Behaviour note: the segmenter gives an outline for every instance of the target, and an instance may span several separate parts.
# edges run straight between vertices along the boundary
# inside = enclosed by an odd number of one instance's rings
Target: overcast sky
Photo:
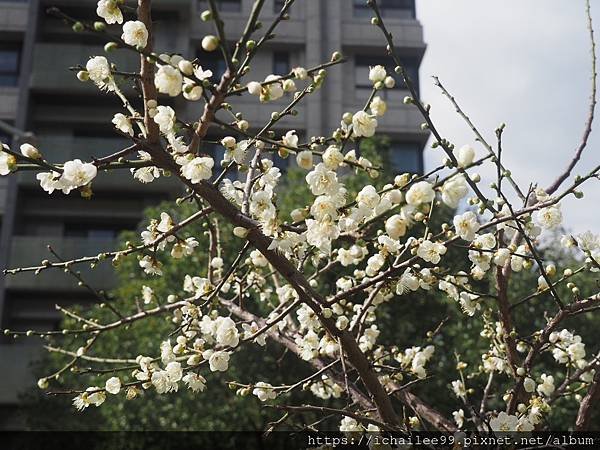
[[[483,148],[475,142],[473,136],[432,82],[430,75],[437,75],[471,117],[489,142],[495,142],[494,130],[500,123],[505,122],[503,162],[511,169],[517,180],[527,186],[530,181],[539,181],[541,186],[547,186],[567,165],[581,139],[589,103],[591,68],[589,37],[586,29],[585,0],[417,0],[417,15],[423,26],[428,48],[421,67],[421,89],[424,100],[432,105],[432,115],[441,133],[457,145],[471,142],[482,156]],[[584,187],[585,199],[566,201],[563,207],[566,225],[574,232],[589,230],[600,231],[600,181],[590,179]],[[600,123],[593,134],[576,173],[587,173],[600,159]],[[441,161],[441,154],[436,150],[427,149],[425,166],[430,168]],[[592,16],[600,40],[600,2],[592,2]]]

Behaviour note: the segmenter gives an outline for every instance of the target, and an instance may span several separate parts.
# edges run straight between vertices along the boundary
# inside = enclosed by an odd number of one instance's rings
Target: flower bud
[[[20,145],[20,150],[23,155],[29,158],[34,159],[40,159],[41,155],[38,149],[32,145],[28,143],[27,143]]]
[[[236,227],[233,229],[233,233],[236,237],[240,238],[244,238],[246,237],[248,233],[248,229],[247,229],[243,227]]]
[[[114,42],[109,42],[104,45],[104,51],[108,53],[118,48],[118,43]]]
[[[208,52],[210,52],[214,51],[218,48],[219,44],[219,40],[216,36],[212,35],[206,35],[202,40],[201,45],[204,50]]]
[[[213,18],[212,13],[210,10],[206,10],[201,13],[201,20],[205,22],[211,21]]]
[[[258,96],[262,93],[262,88],[261,84],[255,81],[254,81],[247,83],[247,87],[249,94]]]
[[[78,77],[79,81],[85,82],[89,80],[89,73],[86,71],[79,71],[77,74],[77,79]]]
[[[394,78],[390,76],[387,76],[384,81],[384,84],[386,88],[391,89],[395,87],[396,82]]]
[[[178,66],[179,70],[184,74],[190,76],[193,74],[193,69],[194,71],[193,65],[190,61],[183,59],[179,61]]]
[[[244,120],[241,120],[237,122],[237,126],[240,130],[244,132],[248,130],[249,125],[248,121]]]

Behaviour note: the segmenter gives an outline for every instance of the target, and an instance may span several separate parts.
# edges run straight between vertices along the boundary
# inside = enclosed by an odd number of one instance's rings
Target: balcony
[[[29,6],[27,2],[20,1],[0,1],[0,32],[24,32],[27,26],[28,16],[28,8]]]
[[[46,249],[49,244],[62,258],[67,260],[84,256],[94,256],[102,252],[114,249],[116,245],[115,241],[111,239],[100,239],[70,238],[50,236],[13,236],[9,263],[9,267],[22,267],[38,265],[45,259],[51,260],[52,256]],[[43,270],[38,276],[31,273],[23,273],[6,277],[6,288],[13,290],[18,289],[32,291],[41,290],[50,291],[81,290],[81,292],[88,292],[81,288],[77,287],[77,282],[74,277],[57,269]],[[115,279],[111,264],[107,261],[100,264],[93,270],[85,263],[73,268],[79,270],[87,283],[98,289],[107,289],[114,285]]]

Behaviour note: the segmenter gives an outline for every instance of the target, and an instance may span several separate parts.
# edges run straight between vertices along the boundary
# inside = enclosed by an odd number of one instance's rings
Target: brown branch
[[[587,393],[581,402],[578,412],[575,427],[576,431],[586,431],[590,430],[593,408],[600,400],[600,367],[596,366],[596,370],[593,381],[591,383]]]

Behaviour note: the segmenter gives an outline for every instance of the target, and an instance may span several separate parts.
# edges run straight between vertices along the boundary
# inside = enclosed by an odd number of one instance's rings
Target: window
[[[216,6],[219,12],[231,12],[235,13],[237,12],[241,12],[242,9],[241,0],[215,0]],[[201,8],[208,8],[209,6],[207,0],[200,0],[199,4]]]
[[[359,55],[355,57],[355,79],[356,95],[359,100],[366,100],[371,93],[373,86],[369,79],[369,75],[370,67],[377,65],[383,65],[386,69],[387,73],[396,80],[396,85],[394,89],[385,89],[378,92],[378,95],[387,100],[402,100],[406,93],[402,91],[406,88],[400,75],[395,72],[393,62],[386,58],[382,58]],[[407,72],[409,78],[417,89],[418,93],[419,83],[419,74],[418,72],[419,64],[417,59],[413,57],[402,58],[402,62]]]
[[[282,76],[288,74],[290,71],[290,62],[289,53],[285,52],[274,52],[273,57],[273,74]]]
[[[204,70],[211,70],[213,74],[210,80],[217,84],[226,70],[226,64],[221,52],[216,51],[214,52],[207,52],[202,49],[200,49],[197,54],[198,61]]]
[[[0,86],[18,86],[20,57],[20,51],[18,47],[14,46],[0,46]]]
[[[392,142],[389,149],[389,162],[394,172],[399,173],[407,172],[412,173],[423,173],[423,163],[421,145],[417,143],[405,142]]]
[[[378,0],[377,3],[381,14],[384,18],[403,19],[408,19],[415,18],[415,0]],[[372,9],[366,5],[366,0],[354,0],[354,16],[359,17],[372,17],[373,15]]]

